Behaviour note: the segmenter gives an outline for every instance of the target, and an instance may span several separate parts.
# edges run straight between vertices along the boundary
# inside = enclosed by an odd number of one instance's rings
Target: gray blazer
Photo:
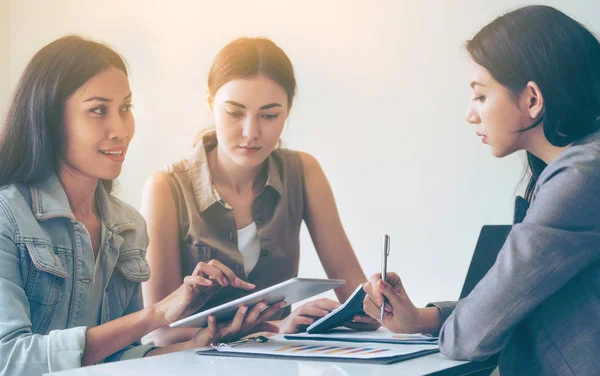
[[[451,359],[483,360],[500,351],[500,375],[591,375],[600,373],[600,132],[596,132],[577,142],[548,165],[539,178],[530,205],[522,221],[514,225],[494,265],[468,296],[458,302],[431,303],[441,310],[443,324],[440,333],[440,352]]]

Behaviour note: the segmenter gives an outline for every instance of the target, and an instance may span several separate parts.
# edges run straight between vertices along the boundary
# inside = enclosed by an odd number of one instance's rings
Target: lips
[[[239,152],[243,155],[248,156],[252,156],[257,155],[260,150],[262,149],[261,147],[253,146],[239,146]]]
[[[487,144],[487,136],[476,131],[477,136],[480,137],[481,137],[481,142],[485,144]]]
[[[98,151],[102,154],[112,156],[123,156],[125,152],[125,150],[123,149],[101,149]]]
[[[115,147],[103,149],[99,149],[98,152],[114,162],[121,163],[124,161],[126,152],[127,151],[126,147],[120,146],[122,147]]]
[[[252,146],[253,147],[247,146],[240,146],[239,149],[240,149],[244,152],[248,152],[251,153],[259,151],[261,148],[262,147],[258,147]]]

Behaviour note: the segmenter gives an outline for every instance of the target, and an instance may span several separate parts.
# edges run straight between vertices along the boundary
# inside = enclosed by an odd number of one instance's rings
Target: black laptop
[[[475,249],[463,286],[460,296],[461,299],[467,296],[484,276],[495,262],[498,254],[505,242],[512,227],[511,225],[487,225],[482,227]],[[456,376],[460,375],[479,376],[489,376],[498,364],[499,354],[497,354],[484,361],[480,362],[471,362],[455,367],[428,374],[430,376]]]
[[[486,225],[482,227],[470,265],[466,276],[460,296],[461,299],[467,296],[475,286],[484,276],[495,262],[498,254],[504,244],[507,237],[512,227],[511,225]]]

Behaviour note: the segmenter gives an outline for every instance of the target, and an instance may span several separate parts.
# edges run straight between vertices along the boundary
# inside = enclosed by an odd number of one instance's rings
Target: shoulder
[[[312,155],[308,153],[304,152],[297,152],[298,156],[302,163],[305,170],[306,171],[308,171],[316,169],[321,169],[321,167],[317,159]]]
[[[16,228],[21,223],[27,222],[28,219],[37,222],[31,209],[31,198],[29,195],[29,187],[22,184],[12,184],[1,189],[0,190],[0,221],[4,226],[9,225]]]
[[[210,183],[210,170],[205,155],[199,152],[197,146],[192,153],[186,158],[175,162],[166,166],[153,174],[147,182],[147,185],[169,188],[169,186],[176,190],[186,190],[191,187],[202,186]]]
[[[326,176],[318,160],[311,154],[304,152],[294,152],[300,163],[303,179],[307,194],[314,191],[320,191],[329,184]]]
[[[36,238],[49,240],[47,230],[43,229],[32,209],[32,199],[29,185],[21,184],[13,184],[0,189],[0,235],[9,238],[14,242],[19,242],[28,239]]]
[[[153,196],[159,193],[166,193],[170,191],[170,185],[169,180],[172,178],[170,174],[162,170],[154,173],[148,178],[144,186],[143,196],[149,195]]]
[[[318,160],[312,155],[308,153],[304,152],[298,152],[298,157],[301,162],[303,171],[306,181],[310,183],[311,181],[315,180],[319,181],[325,179],[325,175],[321,166]]]
[[[141,213],[150,224],[151,227],[153,223],[165,223],[174,220],[171,214],[176,210],[179,205],[181,200],[185,200],[185,195],[182,195],[181,188],[176,181],[162,171],[158,171],[148,178],[143,188],[141,204]]]
[[[29,191],[29,187],[25,185],[21,184],[13,184],[0,188],[0,201],[2,201],[13,204],[20,204],[23,202],[27,203],[30,198],[28,195]]]
[[[160,170],[159,171],[166,175],[171,176],[177,174],[185,173],[189,171],[194,162],[192,157],[188,157],[174,162],[169,164]]]
[[[566,150],[546,167],[539,177],[530,207],[525,218],[526,222],[536,222],[558,228],[600,228],[600,150],[597,145],[591,144],[573,146]]]
[[[538,179],[539,190],[546,185],[559,181],[564,182],[568,180],[572,181],[571,187],[563,187],[572,189],[591,188],[593,187],[600,191],[600,142],[594,142],[581,145],[575,145],[569,148],[547,166]]]
[[[291,149],[280,148],[275,150],[272,154],[275,159],[289,165],[293,163],[298,165],[304,174],[311,173],[315,171],[321,171],[321,167],[318,161],[315,157],[308,153],[300,151],[291,150]]]

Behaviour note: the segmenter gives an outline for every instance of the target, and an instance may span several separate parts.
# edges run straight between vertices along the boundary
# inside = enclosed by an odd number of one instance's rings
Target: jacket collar
[[[213,189],[210,169],[207,160],[207,150],[209,151],[216,147],[217,143],[215,136],[207,136],[198,143],[189,159],[190,165],[191,180],[197,207],[201,213],[220,200],[218,193]],[[267,180],[264,187],[272,187],[280,196],[282,193],[282,179],[273,156],[270,154],[265,163],[267,163]]]
[[[43,183],[35,184],[29,186],[32,202],[32,211],[37,220],[42,221],[54,218],[64,217],[75,221],[76,219],[70,207],[67,196],[61,183],[56,174],[53,174],[47,179]],[[98,182],[97,188],[95,194],[99,210],[99,214],[101,219],[107,228],[116,233],[121,233],[127,230],[135,229],[135,221],[129,216],[128,216],[116,199],[110,196],[106,191],[102,183]]]

